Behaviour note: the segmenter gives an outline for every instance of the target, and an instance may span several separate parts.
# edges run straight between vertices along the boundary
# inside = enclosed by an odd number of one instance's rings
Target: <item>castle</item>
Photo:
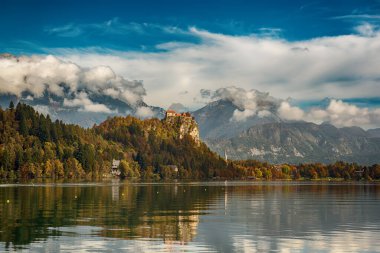
[[[171,110],[167,110],[165,115],[165,119],[169,118],[170,117],[181,117],[190,118],[194,119],[189,112],[179,113],[175,112],[177,111]]]
[[[186,134],[190,135],[193,139],[197,145],[200,145],[200,141],[198,124],[196,122],[194,118],[189,112],[179,113],[173,110],[167,110],[165,115],[165,119],[164,119],[166,122],[175,126],[179,126],[178,133],[179,131],[179,139],[183,139]]]

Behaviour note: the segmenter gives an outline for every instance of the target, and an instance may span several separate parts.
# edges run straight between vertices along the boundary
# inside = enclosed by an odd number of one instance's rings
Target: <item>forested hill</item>
[[[131,160],[135,160],[138,164],[142,172],[146,174],[146,177],[152,177],[152,173],[158,173],[161,178],[168,178],[173,177],[173,166],[177,166],[180,178],[207,178],[216,174],[220,174],[223,170],[227,169],[227,165],[225,161],[212,151],[203,143],[197,144],[190,135],[186,135],[181,139],[179,126],[166,121],[154,118],[145,120],[140,120],[130,116],[125,117],[115,117],[107,120],[99,125],[94,127],[94,131],[105,139],[123,144],[126,159]]]
[[[90,129],[85,129],[76,125],[65,124],[57,120],[52,122],[49,116],[45,116],[37,112],[30,106],[19,103],[16,107],[11,103],[7,110],[0,109],[0,179],[31,178],[98,178],[110,175],[112,159],[121,160],[119,167],[122,177],[152,179],[188,178],[197,179],[223,178],[228,179],[309,179],[332,178],[380,180],[380,165],[364,166],[353,163],[336,162],[328,165],[318,163],[293,165],[287,164],[275,165],[254,160],[240,161],[225,161],[213,152],[203,143],[197,143],[191,135],[183,135],[181,122],[155,119],[142,120],[132,117],[118,117],[110,118],[101,124]]]
[[[173,165],[178,167],[180,176],[184,177],[201,178],[207,177],[217,169],[222,170],[226,168],[226,163],[218,156],[209,150],[205,144],[196,145],[190,137],[179,139],[177,135],[176,126],[171,125],[157,119],[152,119],[143,121],[132,117],[119,117],[108,119],[100,125],[89,129],[85,129],[76,125],[65,124],[61,121],[52,122],[49,116],[37,113],[31,106],[19,103],[16,107],[12,103],[6,110],[0,109],[0,178],[27,178],[44,177],[63,178],[101,177],[110,173],[112,159],[122,160],[120,168],[124,176],[164,178],[173,176]]]
[[[60,177],[78,178],[86,176],[84,175],[95,176],[101,175],[110,165],[113,158],[123,156],[122,145],[107,141],[90,129],[85,129],[75,125],[69,125],[57,120],[53,123],[49,116],[45,116],[37,112],[31,107],[27,105],[19,103],[15,109],[12,103],[7,110],[0,110],[0,177],[5,178],[13,178],[20,177],[24,178],[47,177],[62,178]]]

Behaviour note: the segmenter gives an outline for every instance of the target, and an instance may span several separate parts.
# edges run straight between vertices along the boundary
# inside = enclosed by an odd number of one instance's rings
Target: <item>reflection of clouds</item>
[[[378,252],[380,245],[377,241],[380,237],[378,212],[379,210],[377,190],[372,190],[364,191],[360,188],[355,186],[319,185],[312,185],[278,186],[269,184],[246,187],[229,187],[227,208],[225,204],[225,191],[216,200],[210,209],[212,215],[202,216],[198,231],[198,240],[217,247],[218,251],[229,252],[334,252]],[[221,219],[220,210],[225,209],[228,217]]]
[[[28,248],[28,251],[33,252],[217,252],[209,246],[198,243],[181,244],[180,242],[162,243],[162,240],[156,239],[147,239],[125,240],[113,239],[101,237],[93,237],[88,234],[91,230],[100,230],[103,228],[85,228],[71,227],[73,228],[64,229],[65,233],[69,231],[78,233],[78,229],[85,232],[74,237],[69,236],[51,237],[44,241],[39,241],[31,243]]]
[[[326,250],[326,251],[331,252],[337,253],[342,252],[363,252],[367,251],[372,252],[378,252],[380,248],[380,243],[378,239],[380,236],[380,231],[365,231],[349,230],[351,231],[339,232],[335,232],[327,235],[323,235],[319,233],[310,237],[310,240],[306,240],[307,244],[307,248]]]
[[[267,236],[260,236],[254,237],[247,235],[236,235],[232,237],[234,252],[245,252],[249,253],[254,252],[261,252],[274,251],[283,253],[298,252],[332,252],[336,253],[345,252],[378,252],[380,246],[380,242],[376,239],[380,237],[380,231],[358,231],[350,230],[352,231],[338,232],[334,232],[330,234],[325,234],[318,232],[313,233],[304,239],[294,238],[278,238]]]
[[[380,236],[380,232],[370,231],[363,232],[355,231],[342,232],[329,234],[316,233],[307,237],[302,239],[292,238],[282,238],[267,236],[236,235],[232,236],[232,246],[233,252],[245,252],[249,253],[274,251],[283,253],[298,252],[364,252],[377,252],[380,246],[379,242],[375,242]],[[133,240],[124,240],[101,237],[92,237],[89,233],[95,229],[82,227],[80,228],[62,229],[62,231],[69,232],[74,232],[77,234],[70,236],[66,235],[57,237],[50,237],[44,241],[39,241],[31,243],[28,247],[28,251],[33,252],[110,252],[192,252],[216,252],[212,245],[205,245],[209,242],[201,242],[197,241],[184,244],[177,241],[172,241],[163,243],[161,239],[146,239],[142,238]],[[80,229],[83,233],[79,233]]]
[[[240,236],[236,236],[232,238],[233,242],[233,247],[235,252],[245,252],[250,253],[257,252],[257,244],[255,241],[245,237]]]

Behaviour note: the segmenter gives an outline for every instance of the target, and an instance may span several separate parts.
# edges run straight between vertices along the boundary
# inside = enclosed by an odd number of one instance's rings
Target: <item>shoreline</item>
[[[342,178],[307,179],[278,179],[274,180],[256,179],[217,179],[219,180],[211,179],[184,179],[176,180],[178,179],[164,180],[150,180],[130,179],[109,178],[90,180],[85,179],[81,180],[59,179],[58,180],[50,179],[10,180],[0,180],[0,187],[5,186],[26,186],[59,185],[79,185],[120,184],[128,183],[137,185],[152,184],[171,184],[175,185],[180,184],[198,184],[202,183],[211,184],[227,184],[242,183],[245,185],[254,184],[287,183],[292,184],[292,183],[333,184],[380,184],[380,180],[346,180]]]

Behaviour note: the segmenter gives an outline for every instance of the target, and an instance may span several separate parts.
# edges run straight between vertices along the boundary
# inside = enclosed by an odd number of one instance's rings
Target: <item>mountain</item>
[[[223,156],[226,150],[229,159],[256,159],[276,163],[289,163],[320,162],[329,163],[341,160],[349,162],[357,162],[365,164],[380,163],[380,130],[376,129],[366,131],[359,127],[350,127],[338,128],[326,123],[320,125],[299,121],[283,121],[277,114],[276,110],[270,110],[263,116],[254,115],[240,121],[233,120],[233,114],[240,109],[228,100],[217,100],[192,113],[199,124],[201,137],[212,150]]]
[[[21,98],[15,96],[5,95],[0,95],[0,107],[7,108],[11,100],[16,104],[20,102],[31,106],[39,112],[50,116],[53,120],[57,119],[69,124],[76,124],[87,128],[91,127],[95,124],[99,124],[104,121],[109,117],[130,115],[145,118],[155,117],[161,119],[165,117],[165,110],[159,107],[151,106],[142,101],[137,105],[131,105],[117,99],[113,99],[108,96],[102,96],[98,94],[90,94],[88,98],[97,103],[107,106],[111,110],[106,112],[100,111],[87,111],[79,109],[76,107],[72,107],[64,106],[64,98],[47,92],[45,92],[43,96],[38,98],[29,99],[28,94],[24,94]],[[149,111],[147,115],[139,114],[140,109],[142,108]]]
[[[371,129],[367,130],[368,135],[371,137],[376,138],[380,138],[380,128],[376,128],[378,129]]]
[[[260,117],[256,115],[254,116],[248,117],[244,120],[239,121],[233,120],[233,116],[235,111],[239,111],[241,110],[230,101],[221,99],[208,104],[204,107],[192,113],[199,125],[201,138],[205,140],[210,140],[222,138],[229,138],[234,136],[240,132],[247,129],[252,126],[262,124],[276,122],[281,122],[281,119],[277,116],[275,112],[269,110],[267,115]]]
[[[256,159],[276,163],[300,163],[317,162],[330,163],[341,160],[349,162],[356,162],[362,164],[372,164],[380,162],[380,139],[371,137],[367,132],[358,127],[337,128],[329,124],[324,124],[318,125],[313,123],[301,122],[281,122],[256,125],[230,138],[225,138],[208,140],[209,147],[222,155],[226,151],[230,159]]]

